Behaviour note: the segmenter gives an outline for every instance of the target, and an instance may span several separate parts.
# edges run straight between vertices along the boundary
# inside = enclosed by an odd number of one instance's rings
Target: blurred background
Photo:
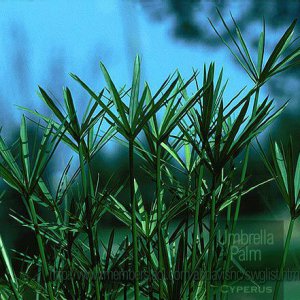
[[[193,68],[202,71],[204,63],[215,62],[218,70],[224,67],[224,78],[229,80],[227,96],[233,95],[246,85],[251,88],[251,82],[225,46],[220,41],[208,22],[209,17],[218,28],[220,21],[216,11],[218,7],[228,22],[231,12],[238,23],[249,45],[254,50],[255,56],[264,17],[266,21],[267,31],[267,51],[273,47],[288,26],[300,13],[300,1],[260,0],[203,1],[199,0],[105,0],[99,1],[1,0],[0,5],[0,123],[2,134],[10,144],[18,138],[18,126],[22,112],[17,106],[23,106],[46,113],[45,106],[36,93],[39,85],[62,102],[62,87],[67,85],[71,89],[79,109],[87,104],[89,99],[68,74],[74,72],[98,92],[103,86],[104,81],[99,68],[100,60],[104,63],[118,87],[130,83],[134,58],[138,53],[142,59],[142,76],[155,90],[167,76],[178,68],[186,79],[192,74]],[[299,152],[300,124],[298,83],[300,78],[300,68],[295,68],[272,80],[263,91],[261,98],[269,94],[278,107],[290,98],[290,105],[261,139],[266,150],[268,146],[268,136],[286,141],[289,135],[293,136],[296,149]],[[242,214],[247,218],[286,219],[288,211],[281,201],[277,201],[278,195],[271,183],[263,188],[248,195],[242,202]],[[0,207],[0,232],[8,247],[27,250],[28,241],[34,237],[23,230],[9,216],[11,208],[22,212],[21,200],[10,190]],[[116,173],[121,176],[127,173],[126,150],[115,143],[110,143],[97,159],[97,167],[101,168],[102,175]],[[268,176],[258,156],[252,152],[249,172],[252,176],[249,184],[260,181]],[[49,171],[48,180],[54,182],[68,161],[68,153],[60,151]],[[4,184],[1,179],[0,186],[4,190]],[[297,32],[299,33],[300,25],[297,25]],[[300,237],[296,231],[295,236]]]

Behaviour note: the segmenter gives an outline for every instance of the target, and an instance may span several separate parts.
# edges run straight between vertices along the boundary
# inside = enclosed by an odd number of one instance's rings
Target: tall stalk
[[[250,154],[250,142],[249,142],[246,147],[245,157],[244,157],[242,169],[241,178],[240,182],[242,183],[245,180],[248,167],[248,163]],[[241,194],[240,194],[237,200],[237,203],[234,216],[234,227],[233,231],[235,229],[236,223],[239,215],[241,199]],[[257,111],[258,101],[259,97],[260,89],[257,89],[255,93],[254,105],[253,106],[252,113],[251,117],[255,116],[255,115]]]
[[[250,142],[249,142],[246,147],[245,156],[243,162],[241,177],[240,183],[241,181],[241,184],[245,180],[248,167],[248,163],[250,154]],[[238,219],[240,209],[241,199],[242,198],[241,193],[240,193],[239,197],[238,197],[234,215],[233,227],[233,231],[235,231],[236,224]],[[258,88],[255,93],[254,105],[253,106],[252,112],[252,116],[256,116],[255,115],[257,111],[258,102],[259,94],[260,90]]]
[[[227,242],[227,253],[226,257],[224,274],[226,274],[229,269],[231,258],[230,260],[231,254],[230,256],[233,239],[234,238],[232,238],[235,231],[239,215],[240,208],[242,195],[241,191],[236,202],[236,205],[233,216],[233,220],[231,228],[229,231]],[[243,183],[245,180],[247,172],[250,153],[250,142],[249,142],[246,147],[245,154],[243,162],[241,176],[240,183]],[[257,89],[255,93],[255,97],[251,115],[255,116],[257,110],[259,95],[259,89]],[[226,294],[222,293],[221,298],[222,299],[226,298],[227,296]],[[230,213],[228,211],[227,218],[231,217],[230,216]],[[228,209],[230,210],[231,208],[231,204]],[[226,284],[226,281],[224,281],[223,284]]]
[[[131,213],[132,237],[133,249],[133,257],[134,279],[134,294],[135,300],[139,299],[140,294],[139,289],[139,273],[138,250],[138,235],[137,231],[136,214],[136,200],[134,186],[134,141],[131,137],[129,140],[129,170],[130,190],[131,204],[132,208]]]
[[[201,190],[203,177],[204,171],[204,165],[202,164],[201,163],[198,177],[197,190],[194,218],[192,244],[192,255],[191,268],[192,272],[194,271],[196,263],[197,239],[198,239],[199,231],[199,221],[200,205],[202,193]],[[193,299],[194,298],[190,298],[194,295],[194,287],[192,284],[189,295],[189,299]]]
[[[80,165],[82,184],[84,195],[85,208],[86,210],[87,229],[89,248],[91,258],[92,268],[92,275],[94,279],[96,298],[96,300],[101,300],[101,295],[100,291],[101,291],[99,278],[99,274],[97,266],[97,261],[95,245],[94,240],[94,234],[92,222],[91,220],[92,216],[91,205],[90,201],[91,201],[88,189],[90,177],[90,174],[86,175],[83,150],[83,142],[79,142],[79,155]],[[89,161],[86,156],[86,160],[88,164],[89,169]]]
[[[212,268],[215,249],[215,244],[211,241],[214,237],[215,228],[216,214],[216,189],[215,191],[216,185],[216,176],[214,175],[212,187],[212,195],[210,213],[210,220],[209,235],[209,239],[208,260],[208,265],[206,283],[206,294],[207,300],[211,300],[211,288]]]
[[[158,243],[159,271],[161,278],[159,278],[159,299],[163,299],[163,288],[164,270],[163,264],[162,243],[162,227],[161,223],[162,217],[162,205],[163,205],[162,201],[161,176],[161,147],[160,143],[157,143],[156,167],[156,187],[157,209],[157,221],[158,239]]]
[[[49,270],[48,263],[46,257],[44,245],[41,234],[40,233],[38,221],[34,203],[32,197],[28,196],[27,199],[28,205],[29,203],[29,208],[31,216],[35,231],[35,234],[41,259],[42,263],[42,267],[44,278],[47,288],[48,295],[50,300],[54,300],[55,298],[54,297],[52,283],[51,283]]]
[[[15,296],[17,300],[21,300],[22,298],[22,297],[19,292],[18,282],[17,282],[14,271],[11,265],[5,248],[3,243],[1,235],[0,236],[0,256],[2,257],[3,263],[4,266],[6,270],[7,278],[8,280],[14,295]]]
[[[185,221],[185,225],[183,238],[184,244],[182,245],[184,245],[183,249],[184,257],[188,257],[189,245],[189,207],[187,202],[186,201]],[[187,278],[188,263],[188,259],[184,259],[183,264],[183,282],[186,282]],[[190,170],[189,169],[187,170],[188,174],[188,185],[187,190],[189,196],[192,192],[192,178]],[[187,289],[187,295],[189,298],[189,292]],[[185,299],[187,298],[185,297],[184,297]]]
[[[147,270],[149,275],[148,280],[149,296],[149,300],[153,300],[154,299],[153,294],[153,283],[151,267],[150,259],[148,257],[147,260]],[[151,244],[150,238],[147,238],[147,240],[146,244],[148,253],[151,253],[151,247],[150,242]]]
[[[123,291],[123,299],[126,300],[127,300],[127,292],[128,288],[127,283],[125,283]],[[129,244],[128,241],[128,236],[126,236],[125,241],[125,247],[127,248]],[[128,270],[128,259],[125,264],[125,270]]]
[[[281,283],[284,279],[284,270],[288,253],[291,239],[295,221],[295,218],[291,218],[289,224],[288,232],[287,235],[285,243],[283,256],[281,262],[279,271],[278,278],[276,282],[275,288],[273,296],[273,300],[274,300],[278,299],[278,295]]]

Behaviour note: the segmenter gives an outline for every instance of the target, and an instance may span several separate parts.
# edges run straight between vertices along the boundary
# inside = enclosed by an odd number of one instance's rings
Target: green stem
[[[29,195],[28,200],[29,208],[31,216],[35,231],[35,234],[41,259],[42,263],[42,268],[45,282],[47,287],[48,295],[50,300],[54,300],[55,298],[54,297],[52,284],[50,280],[50,275],[47,261],[46,257],[45,250],[41,234],[40,233],[37,216],[35,208],[34,203],[31,197]]]
[[[195,267],[196,263],[196,257],[197,243],[197,239],[199,235],[199,214],[201,198],[202,194],[201,191],[203,176],[204,171],[204,167],[202,164],[200,167],[198,179],[197,191],[195,209],[194,217],[193,232],[192,251],[192,255],[191,270],[193,271]],[[194,292],[192,287],[189,295],[189,299],[192,299],[193,292]]]
[[[86,213],[87,227],[87,231],[89,246],[89,248],[91,259],[93,276],[94,280],[96,296],[96,300],[101,300],[101,295],[100,291],[101,291],[99,278],[98,276],[99,274],[97,266],[96,250],[94,240],[94,235],[92,221],[92,214],[90,202],[90,196],[88,191],[89,183],[91,179],[91,175],[89,172],[88,176],[85,171],[85,160],[90,168],[88,159],[84,153],[84,145],[81,141],[78,146],[79,146],[79,155],[81,174],[85,205]]]
[[[215,228],[216,210],[216,192],[215,190],[216,186],[216,182],[215,177],[213,181],[212,192],[211,210],[210,213],[210,222],[209,239],[209,243],[210,243],[208,251],[208,269],[206,281],[206,286],[207,300],[210,300],[211,296],[211,285],[212,269],[215,247],[214,243],[212,241],[214,237]]]
[[[258,105],[258,101],[259,97],[260,89],[258,88],[255,93],[255,97],[252,111],[252,117],[255,116],[255,115],[257,111]]]
[[[246,148],[245,156],[244,159],[242,168],[241,181],[242,182],[245,180],[247,171],[249,158],[250,152],[250,144],[248,144]],[[242,199],[241,192],[238,198],[234,214],[234,219],[232,231],[234,232],[235,230],[239,215],[240,208],[241,202],[241,197]]]
[[[246,148],[245,157],[243,162],[241,178],[241,182],[243,182],[245,180],[247,171],[249,158],[250,152],[250,143],[248,143]],[[237,200],[237,203],[234,215],[234,225],[233,230],[234,232],[235,228],[238,218],[240,209],[241,197],[241,192]],[[255,98],[251,117],[255,116],[255,115],[257,111],[258,102],[259,94],[259,89],[257,89],[255,94]]]
[[[53,205],[53,207],[56,220],[56,221],[60,227],[62,225],[65,223],[66,225],[68,222],[68,217],[66,217],[68,214],[66,213],[65,217],[65,219],[64,219],[56,202],[54,200]],[[71,275],[73,270],[72,256],[71,247],[70,249],[68,244],[67,250],[68,248],[66,255],[66,259],[68,266],[69,270]],[[66,232],[64,231],[60,231],[60,233],[61,239],[67,241],[67,244],[69,239]],[[72,287],[73,293],[73,295],[76,295],[76,290],[73,276],[71,276],[70,279]],[[58,262],[58,266],[60,264],[62,257],[60,256],[57,257]],[[66,205],[65,211],[67,212],[69,208],[67,202]],[[38,292],[37,295],[38,296],[39,296]]]
[[[249,158],[250,154],[250,143],[248,143],[246,148],[245,157],[243,162],[241,178],[241,182],[243,182],[245,180],[247,171]],[[240,209],[241,197],[241,192],[237,200],[237,203],[234,215],[234,225],[233,230],[234,232],[235,228],[238,218]],[[251,117],[255,116],[255,115],[257,111],[258,102],[259,94],[259,89],[256,90],[253,108]]]
[[[147,266],[149,275],[148,280],[149,297],[149,300],[153,300],[154,299],[153,294],[153,285],[151,269],[151,263],[148,257],[147,258]],[[148,253],[149,253],[153,252],[151,251],[150,242],[150,238],[148,238],[147,241],[147,249]]]
[[[134,142],[131,138],[129,141],[129,165],[130,187],[131,204],[132,208],[132,232],[133,252],[133,256],[134,278],[134,294],[135,300],[139,299],[140,294],[139,291],[139,272],[138,251],[138,235],[137,231],[136,214],[136,200],[134,186],[134,155],[133,157],[134,151]]]
[[[230,256],[232,244],[232,238],[233,234],[235,231],[239,215],[240,208],[242,195],[240,193],[236,202],[236,205],[233,218],[233,222],[232,226],[231,231],[227,232],[229,233],[229,237],[227,247],[227,252],[225,265],[224,270],[224,274],[226,274],[229,269],[230,263],[231,261]],[[250,143],[248,143],[246,147],[245,153],[245,157],[244,157],[240,182],[242,183],[245,180],[248,167],[249,158],[250,154]],[[256,116],[255,115],[257,111],[259,95],[259,89],[257,89],[255,95],[255,97],[251,117]],[[225,299],[228,295],[223,293],[221,296],[221,299]],[[228,282],[224,280],[223,285],[224,285]]]
[[[282,281],[284,280],[284,276],[283,275],[287,257],[291,239],[294,225],[295,221],[295,218],[291,218],[290,221],[287,235],[284,248],[284,251],[280,267],[279,272],[279,276],[276,282],[273,298],[273,300],[274,300],[278,299],[278,295],[281,282]]]
[[[159,274],[160,272],[162,278],[159,278],[159,299],[163,299],[163,285],[164,267],[163,263],[162,244],[162,227],[161,223],[162,217],[162,209],[161,178],[161,146],[158,142],[157,144],[157,148],[156,165],[156,186],[157,208],[157,215],[158,237],[158,246],[159,268]]]
[[[123,300],[127,300],[127,291],[128,289],[126,281],[125,282],[123,293]],[[128,242],[128,238],[126,235],[125,242],[125,249],[127,249],[129,245]],[[128,260],[126,260],[125,265],[125,270],[129,271],[128,270],[129,264],[128,265]]]
[[[188,257],[189,241],[189,206],[187,202],[186,204],[185,221],[185,225],[183,241],[184,241],[183,252],[184,257]],[[186,282],[187,278],[188,264],[188,259],[184,259],[183,266],[183,282]],[[188,194],[191,194],[192,190],[192,177],[190,171],[188,171],[188,185],[187,190]],[[187,299],[190,297],[191,293],[190,293],[192,286],[192,280],[189,286],[189,292],[188,290],[182,295],[183,299]]]
[[[17,280],[15,276],[15,274],[10,262],[4,245],[2,239],[1,234],[0,236],[0,251],[3,262],[8,280],[11,287],[13,293],[16,298],[16,299],[21,300],[22,298],[22,297],[19,292],[19,289]]]

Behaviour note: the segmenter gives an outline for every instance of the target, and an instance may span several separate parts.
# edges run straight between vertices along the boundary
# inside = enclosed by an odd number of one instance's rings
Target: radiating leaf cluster
[[[151,90],[148,83],[141,84],[140,57],[135,59],[131,86],[118,89],[103,63],[99,64],[106,84],[99,92],[93,90],[76,75],[70,74],[85,92],[88,100],[82,116],[83,103],[78,104],[68,88],[63,89],[61,104],[43,89],[39,87],[39,96],[52,113],[51,117],[30,109],[23,108],[30,116],[22,117],[18,141],[9,146],[0,135],[0,177],[18,193],[26,210],[26,215],[12,210],[11,215],[18,223],[32,231],[36,241],[37,252],[33,255],[15,252],[13,257],[23,262],[21,270],[17,275],[0,236],[0,261],[6,276],[0,282],[1,299],[74,299],[198,299],[227,298],[221,291],[220,286],[234,284],[225,280],[215,280],[207,274],[214,272],[226,273],[231,267],[247,275],[246,269],[228,256],[231,244],[228,238],[238,220],[238,210],[242,196],[265,183],[248,187],[246,174],[250,143],[278,117],[287,104],[275,110],[273,100],[259,98],[259,91],[267,80],[296,64],[299,54],[299,47],[285,55],[291,45],[295,21],[290,25],[266,60],[265,55],[265,24],[261,34],[255,63],[236,21],[232,18],[236,33],[232,33],[220,13],[221,20],[234,48],[221,35],[213,24],[215,30],[253,81],[255,86],[239,90],[233,98],[226,97],[227,82],[223,80],[223,69],[217,74],[215,64],[205,65],[202,72],[194,71],[186,81],[177,70],[166,79],[156,91]],[[280,190],[293,219],[299,216],[300,168],[299,156],[296,164],[291,143],[287,148],[271,143],[272,163],[262,151],[262,158]],[[129,175],[115,183],[115,174],[109,178],[103,177],[102,167],[95,164],[94,157],[103,155],[102,148],[114,142],[121,144],[128,152]],[[60,165],[61,177],[54,184],[50,184],[48,168],[63,143],[67,147],[70,158],[65,166]],[[137,161],[141,167],[143,176],[151,181],[152,193],[146,193],[137,172]],[[124,233],[119,234],[119,228],[110,228],[107,232],[105,215],[124,225]],[[37,133],[33,140],[29,131],[29,124],[37,127]],[[227,220],[225,228],[219,227],[223,217]],[[240,156],[243,160],[241,172]]]

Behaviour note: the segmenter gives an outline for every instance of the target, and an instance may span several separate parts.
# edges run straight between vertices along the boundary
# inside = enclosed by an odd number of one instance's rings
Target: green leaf
[[[188,170],[190,170],[191,164],[191,151],[189,143],[184,143],[185,157],[185,162]]]
[[[273,66],[276,62],[278,58],[282,52],[287,46],[293,33],[297,20],[294,20],[292,23],[285,32],[275,47],[272,53],[267,61],[265,66],[262,72],[261,76],[264,80],[269,76],[269,72]]]
[[[23,186],[19,181],[17,178],[16,179],[12,173],[4,166],[0,163],[0,177],[2,177],[4,181],[14,189],[20,192],[23,190]]]
[[[183,272],[184,260],[188,258],[183,255],[185,254],[184,247],[184,238],[183,234],[181,234],[177,250],[176,260],[174,274],[174,279],[172,295],[172,299],[180,299],[181,289],[184,283],[183,278]],[[177,275],[180,274],[180,276]]]
[[[161,145],[164,149],[168,151],[171,155],[180,165],[183,169],[186,169],[186,167],[184,163],[176,151],[167,145],[166,143],[162,142]]]
[[[136,180],[134,178],[134,187],[135,195],[136,199],[137,207],[138,218],[141,224],[141,227],[146,235],[147,235],[148,229],[147,222],[148,216],[147,218],[147,213],[144,206],[143,199]]]
[[[300,154],[299,154],[296,167],[295,174],[294,182],[295,190],[295,200],[297,201],[299,196],[300,186]]]
[[[76,133],[77,137],[77,139],[80,135],[80,127],[74,104],[72,96],[70,90],[67,88],[65,88],[64,91],[64,99],[67,110],[69,115],[70,121],[71,126],[74,132]]]
[[[124,107],[124,103],[123,103],[118,91],[117,90],[107,70],[103,64],[101,63],[100,62],[100,66],[107,84],[108,84],[109,89],[113,100],[116,107],[120,115],[122,122],[123,126],[126,128],[127,132],[130,132],[130,126],[127,119]]]
[[[284,157],[277,143],[275,141],[275,148],[276,162],[279,168],[281,176],[283,179],[284,184],[287,192],[288,190],[288,186],[287,173],[285,161]]]
[[[233,21],[236,28],[236,32],[239,40],[241,44],[245,54],[247,58],[248,65],[252,72],[257,76],[257,72],[254,64],[252,59],[245,41],[243,38],[241,31],[231,13],[231,17]]]
[[[222,22],[224,26],[232,41],[237,49],[239,54],[236,54],[234,50],[232,48],[224,39],[213,24],[211,20],[209,18],[209,21],[212,27],[221,40],[231,53],[237,60],[242,67],[253,81],[256,82],[257,78],[256,79],[256,75],[252,70],[240,47],[235,39],[232,34],[229,28],[221,14],[219,10],[217,8],[217,11]],[[239,56],[240,54],[241,58]]]
[[[144,116],[144,104],[146,101],[146,105],[150,105],[153,104],[153,101],[151,101],[152,99],[150,90],[148,84],[146,83],[140,100],[138,103],[135,113],[135,115],[132,123],[132,127],[135,132],[136,128],[136,127],[140,119],[142,119]],[[151,117],[150,122],[153,122],[153,120]]]
[[[30,178],[30,164],[29,149],[28,142],[27,127],[25,119],[25,117],[23,114],[20,128],[20,132],[21,152],[21,158],[23,166],[25,173],[25,177],[24,175],[26,186],[28,187],[29,182]]]
[[[58,108],[55,104],[54,102],[48,95],[41,87],[39,87],[40,93],[40,95],[42,99],[56,116],[61,122],[63,122],[65,118],[61,111]]]
[[[110,105],[105,104],[101,99],[104,92],[104,90],[102,90],[98,96],[77,76],[72,74],[71,74],[69,75],[80,84],[96,101],[99,105],[109,116],[118,127],[118,128],[121,132],[124,135],[128,134],[128,132],[122,123],[112,111],[109,106]]]
[[[144,126],[155,114],[164,104],[166,102],[171,99],[168,98],[175,87],[177,83],[178,79],[177,77],[171,84],[168,89],[164,92],[160,99],[155,103],[154,104],[154,100],[157,96],[157,92],[156,94],[150,101],[150,105],[147,106],[144,116],[140,121],[136,129],[135,128],[134,136],[136,136],[143,130]]]
[[[130,98],[129,113],[129,117],[130,123],[132,126],[135,117],[138,106],[139,89],[140,85],[140,59],[138,55],[135,60],[133,75]]]
[[[5,162],[9,167],[13,175],[21,180],[23,180],[23,175],[17,163],[16,162],[14,157],[11,152],[9,148],[6,144],[2,137],[0,135],[0,155]]]
[[[32,114],[40,118],[46,122],[47,124],[47,126],[42,125],[39,123],[38,123],[32,119],[28,118],[28,119],[34,123],[39,127],[43,128],[45,130],[47,127],[49,122],[52,122],[54,131],[53,134],[56,132],[59,132],[61,129],[62,124],[59,124],[59,123],[52,120],[52,119],[41,114],[36,111],[29,109],[28,109],[24,107],[18,106],[19,108]],[[76,144],[71,140],[72,139],[65,134],[61,137],[61,138],[64,143],[70,147],[73,151],[77,152],[78,150]],[[68,123],[65,118],[63,129],[66,130],[70,129],[70,127]],[[73,133],[72,129],[70,133],[72,138],[74,138],[74,131]]]
[[[263,29],[260,35],[259,39],[258,50],[258,54],[257,65],[258,75],[260,76],[262,70],[263,64],[264,55],[265,49],[265,20],[263,20]]]
[[[160,137],[160,141],[163,141],[178,124],[181,120],[188,112],[189,110],[195,103],[203,94],[203,93],[207,87],[205,86],[200,89],[187,101],[180,107],[171,119],[167,127],[163,133]]]
[[[225,157],[229,150],[229,149],[233,147],[234,143],[233,143],[236,136],[241,126],[244,122],[244,119],[246,115],[247,109],[248,111],[249,103],[251,101],[246,101],[242,108],[231,129],[227,138],[224,146],[222,150],[221,156],[224,157]]]
[[[112,256],[112,251],[114,239],[115,233],[114,228],[111,232],[109,239],[107,250],[106,252],[105,265],[104,269],[108,272],[109,262]]]
[[[22,297],[19,292],[19,287],[17,279],[14,271],[9,258],[3,242],[2,239],[1,234],[0,236],[0,256],[4,266],[5,267],[6,275],[9,279],[8,278],[9,281],[15,297],[16,297],[16,299],[20,300],[23,298]]]

